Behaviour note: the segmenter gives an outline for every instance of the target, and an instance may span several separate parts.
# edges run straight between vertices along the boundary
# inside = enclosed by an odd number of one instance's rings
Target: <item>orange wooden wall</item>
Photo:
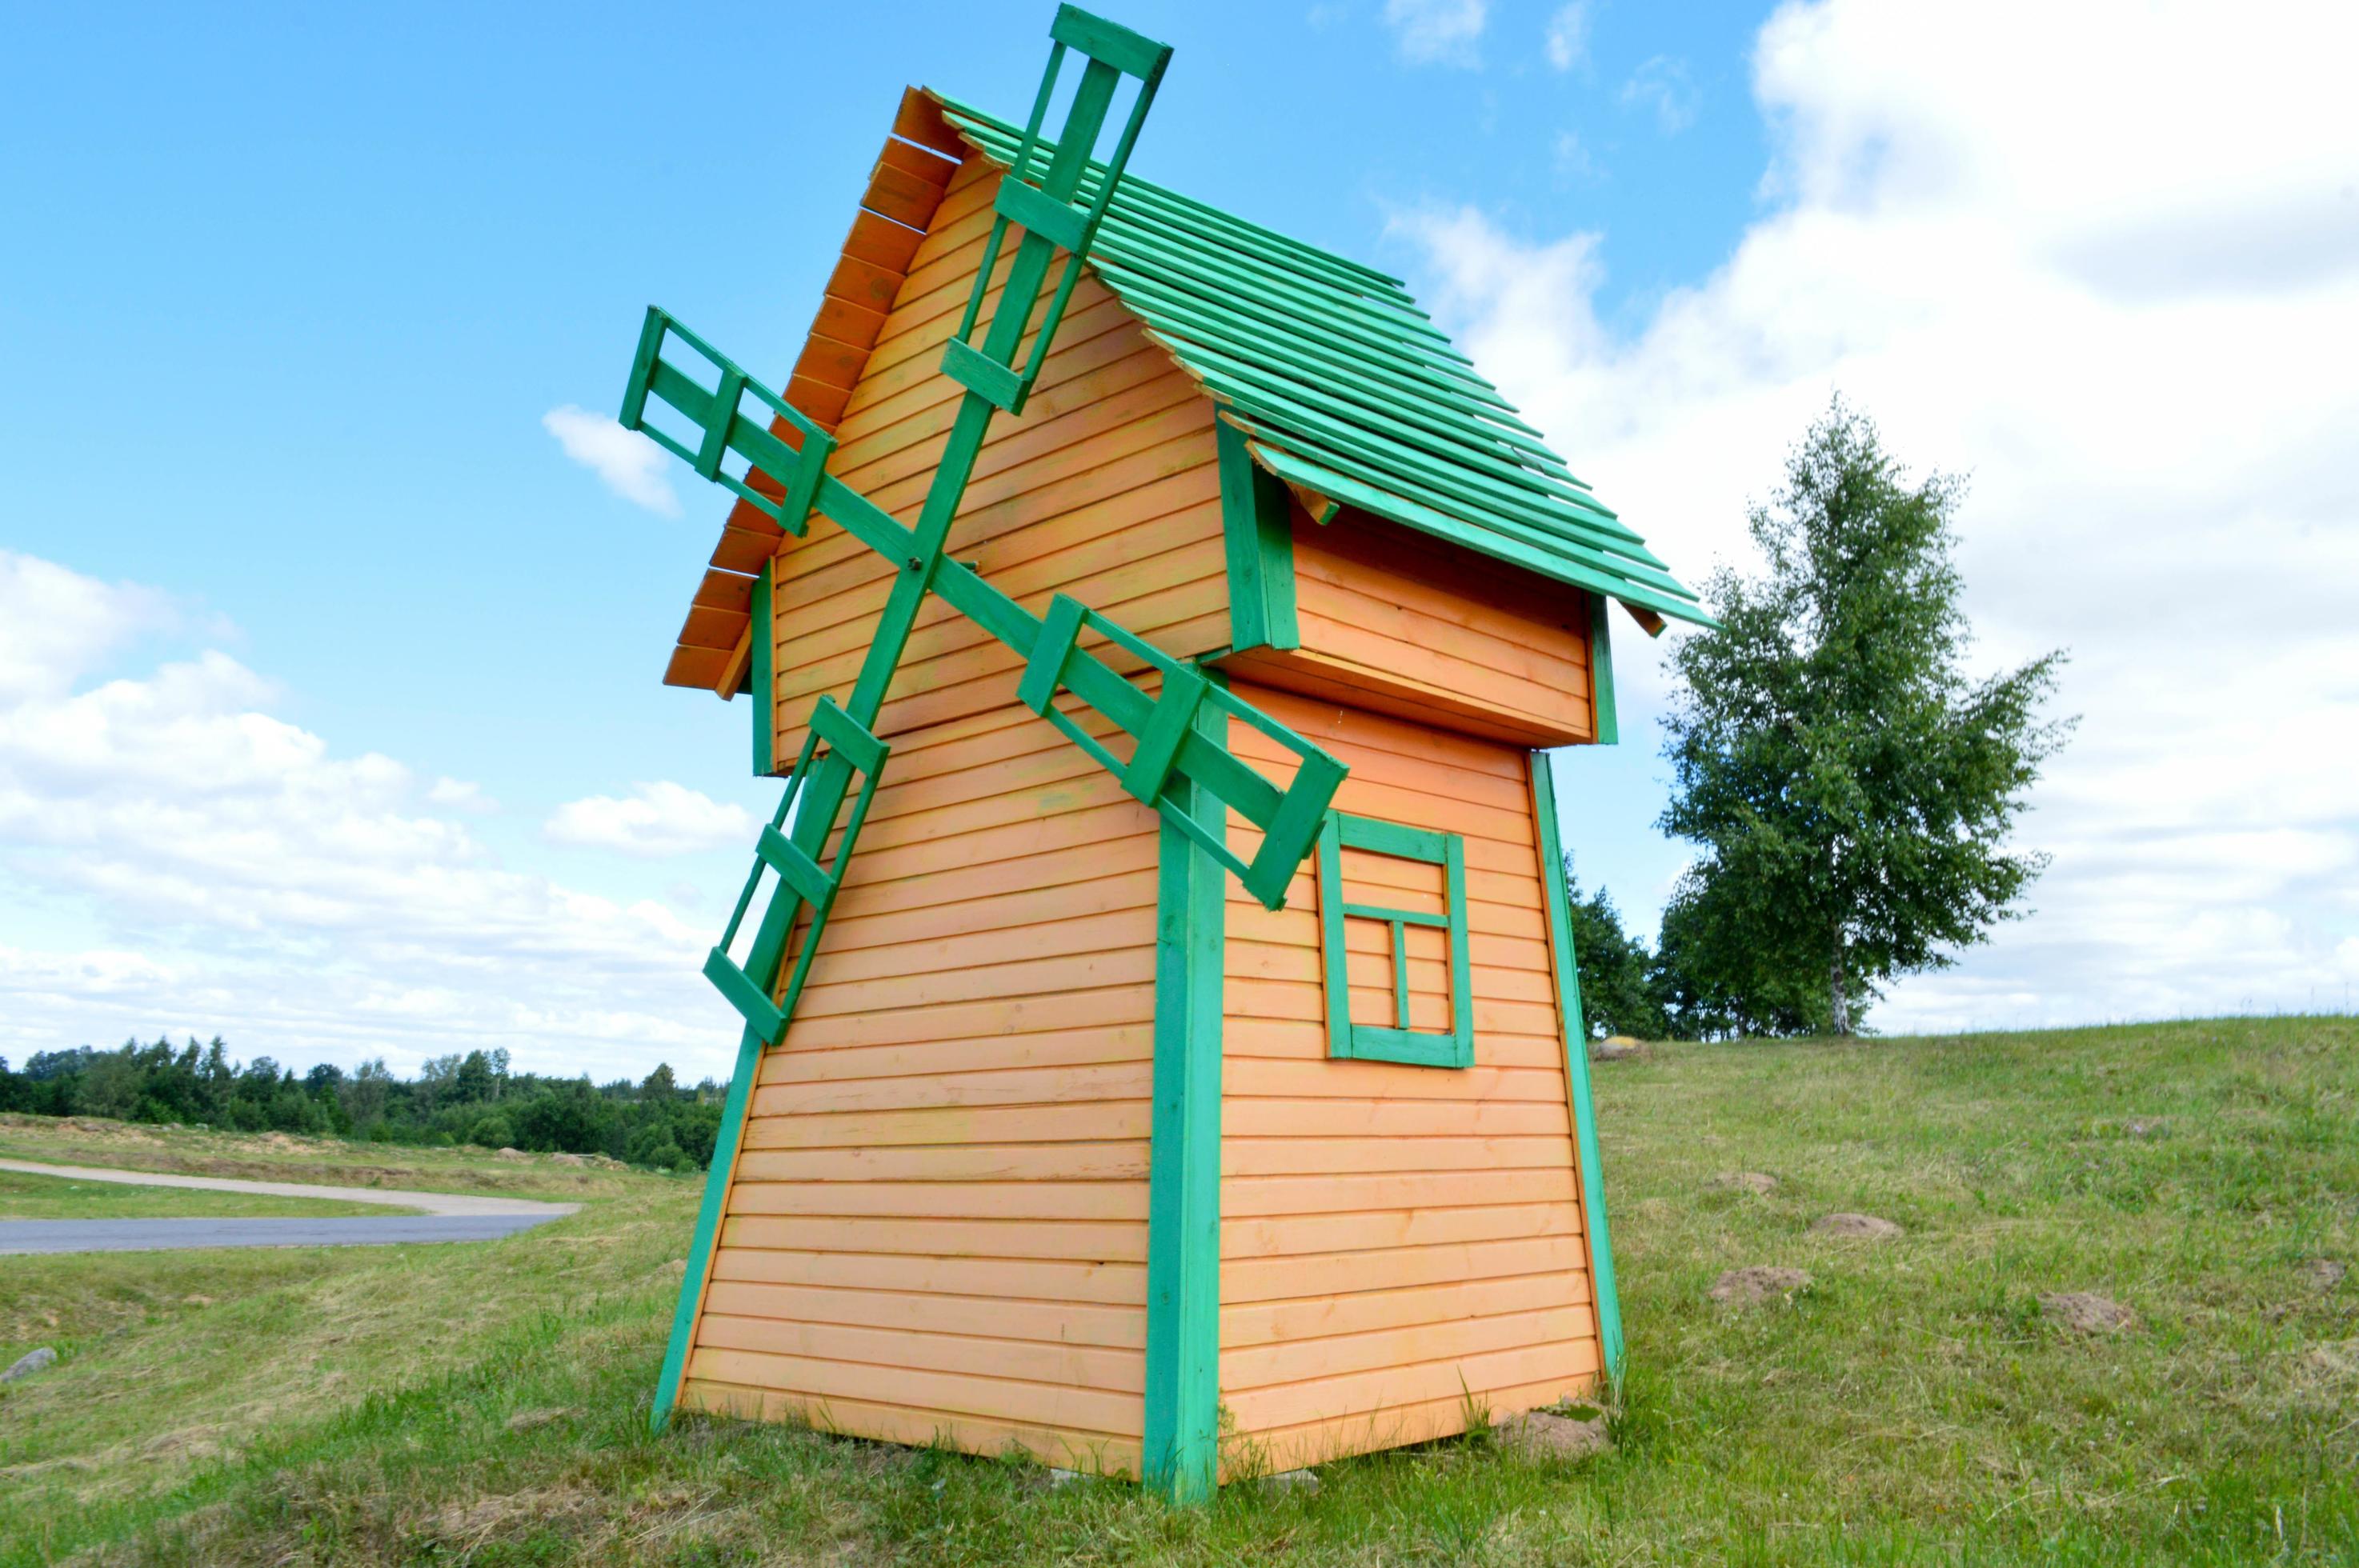
[[[1523,746],[1551,746],[1593,740],[1585,594],[1515,570],[1382,519],[1349,509],[1330,524],[1317,524],[1297,507],[1292,517],[1300,650],[1284,654],[1249,653],[1223,663],[1242,677]]]
[[[1328,1060],[1314,857],[1296,878],[1284,912],[1270,914],[1231,883],[1226,927],[1221,1389],[1238,1436],[1224,1463],[1289,1466],[1462,1431],[1468,1394],[1497,1414],[1538,1406],[1591,1385],[1599,1372],[1560,1024],[1552,982],[1526,751],[1241,683],[1235,692],[1330,750],[1352,769],[1335,802],[1341,811],[1464,835],[1475,1044],[1470,1070]],[[1411,963],[1411,989],[1422,1017],[1440,1019],[1447,971],[1439,958]],[[1389,995],[1386,957],[1354,952],[1353,978]],[[1278,750],[1239,724],[1232,743],[1260,763],[1279,765]],[[1249,848],[1256,836],[1233,819],[1232,840]]]
[[[1177,654],[1211,652],[1227,642],[1226,583],[1211,402],[1101,287],[1081,282],[1025,416],[995,420],[950,538],[950,551],[1038,613],[1061,589]],[[939,371],[941,350],[965,306],[987,233],[998,173],[978,155],[955,174],[845,408],[830,471],[906,523],[914,523],[962,390]],[[849,691],[896,567],[821,519],[803,541],[788,540],[777,561],[775,594],[778,765],[790,765],[816,696]],[[1018,665],[1014,654],[935,598],[921,612],[876,730],[885,736],[980,711],[1006,699],[1001,676]]]
[[[1019,705],[1011,676],[998,680],[995,708],[899,740],[806,990],[781,1047],[764,1057],[682,1391],[684,1406],[797,1419],[867,1436],[921,1444],[940,1434],[969,1451],[997,1452],[1015,1441],[1059,1465],[1137,1473],[1141,1418],[1157,880],[1157,818],[1064,738]]]

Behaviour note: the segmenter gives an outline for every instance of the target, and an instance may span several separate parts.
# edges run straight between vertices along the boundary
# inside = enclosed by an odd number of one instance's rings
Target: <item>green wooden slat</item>
[[[742,1141],[746,1106],[766,1043],[750,1025],[743,1033],[707,1174],[649,1419],[650,1431],[659,1434],[665,1431],[675,1409],[710,1271],[723,1208]]]
[[[1340,856],[1340,834],[1322,830],[1317,842],[1318,868],[1317,876],[1321,936],[1322,986],[1330,1058],[1352,1058],[1353,1028],[1350,1019],[1348,960],[1341,898],[1343,884]],[[1330,813],[1329,823],[1333,824],[1336,814]]]
[[[1626,527],[1609,518],[1582,489],[1538,470],[1503,447],[1488,426],[1425,412],[1432,406],[1332,376],[1321,377],[1319,386],[1289,375],[1263,351],[1245,345],[1242,356],[1180,332],[1174,345],[1189,362],[1217,367],[1269,395],[1308,407],[1349,427],[1389,438],[1397,447],[1441,458],[1453,474],[1462,468],[1506,505],[1570,508],[1585,524],[1627,541],[1629,555],[1644,557],[1645,551]]]
[[[766,1044],[774,1044],[784,1028],[785,1017],[762,988],[752,979],[718,946],[709,953],[701,972],[744,1018],[748,1027]]]
[[[1390,498],[1369,509],[1418,527],[1425,526],[1396,510],[1401,501],[1415,504],[1461,528],[1525,547],[1561,567],[1589,568],[1594,579],[1571,577],[1566,579],[1614,585],[1603,590],[1626,599],[1669,595],[1687,603],[1686,590],[1674,580],[1669,589],[1636,572],[1653,570],[1634,566],[1625,557],[1570,537],[1568,529],[1545,529],[1486,505],[1437,493],[1410,476],[1365,472],[1367,465],[1355,465],[1350,454],[1331,449],[1318,439],[1284,428],[1282,420],[1264,423],[1255,409],[1234,403],[1223,411],[1259,443],[1258,456],[1287,478],[1297,478],[1287,464],[1315,469],[1329,476],[1326,483],[1300,481],[1335,499],[1364,505],[1364,494]]]
[[[1591,1257],[1593,1293],[1603,1363],[1608,1380],[1618,1385],[1625,1373],[1625,1350],[1602,1170],[1602,1156],[1590,1076],[1571,917],[1557,818],[1557,800],[1550,756],[1538,751],[1531,755],[1531,784],[1549,929],[1552,964],[1562,1022],[1570,1108],[1579,1153],[1581,1195]]]
[[[1190,838],[1167,821],[1159,835],[1155,1044],[1153,1072],[1143,1427],[1144,1478],[1179,1504],[1207,1500],[1216,1488],[1219,1427],[1220,1194],[1224,908],[1222,868]],[[1217,743],[1227,724],[1216,707],[1198,705],[1190,720],[1200,737]],[[1216,835],[1223,816],[1213,802],[1196,797],[1201,786],[1181,781],[1182,810],[1210,816]]]
[[[756,777],[774,773],[777,711],[775,683],[775,630],[773,621],[773,559],[766,559],[753,582],[749,642],[749,685],[752,702],[752,766]]]
[[[1606,551],[1675,591],[1680,586],[1622,524],[1588,508],[1575,510],[1565,495],[1524,484],[1495,470],[1504,470],[1537,481],[1537,474],[1470,451],[1450,452],[1399,422],[1363,409],[1357,418],[1325,406],[1341,402],[1310,389],[1291,386],[1228,357],[1200,349],[1190,358],[1203,384],[1263,421],[1279,424],[1386,474],[1400,476],[1428,491],[1512,518],[1520,524],[1553,534],[1570,546]],[[1607,535],[1591,545],[1582,536]]]
[[[1699,606],[1632,583],[1614,573],[1589,567],[1552,551],[1529,545],[1495,528],[1473,524],[1405,497],[1392,495],[1326,466],[1265,445],[1257,454],[1285,478],[1399,523],[1569,584],[1603,593],[1653,610],[1668,617],[1708,626],[1716,624]]]
[[[1230,643],[1237,651],[1265,646],[1288,651],[1300,646],[1289,500],[1282,482],[1254,461],[1242,433],[1226,420],[1215,420],[1215,436],[1231,621]]]
[[[1618,725],[1611,649],[1608,600],[1602,594],[1590,594],[1590,656],[1594,744],[1618,744]]]
[[[1449,834],[1368,817],[1338,816],[1338,830],[1343,847],[1438,864],[1444,863]]]
[[[1463,382],[1402,367],[1367,350],[1354,351],[1350,340],[1331,336],[1313,337],[1292,330],[1277,312],[1269,313],[1275,332],[1248,339],[1221,316],[1250,313],[1256,308],[1245,300],[1213,301],[1160,283],[1115,261],[1096,257],[1097,269],[1116,295],[1155,330],[1173,325],[1182,336],[1207,335],[1240,355],[1255,355],[1291,372],[1374,384],[1420,406],[1449,408],[1474,422],[1469,435],[1486,434],[1516,455],[1563,476],[1562,465],[1503,398],[1493,404],[1478,399]]]

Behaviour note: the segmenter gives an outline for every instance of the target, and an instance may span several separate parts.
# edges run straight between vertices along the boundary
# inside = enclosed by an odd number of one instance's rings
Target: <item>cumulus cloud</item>
[[[734,844],[749,845],[756,828],[749,813],[737,805],[722,803],[674,782],[639,783],[628,797],[593,796],[562,804],[545,824],[544,833],[552,842],[573,847],[606,849],[641,857],[660,857]]]
[[[1571,0],[1553,12],[1547,23],[1544,40],[1546,54],[1552,67],[1559,71],[1569,71],[1583,62],[1587,55],[1591,16],[1590,0]]]
[[[506,867],[456,816],[483,803],[471,784],[421,782],[403,762],[375,752],[340,753],[322,737],[274,715],[277,686],[217,649],[92,686],[74,675],[120,635],[105,614],[53,615],[54,604],[112,605],[135,615],[152,601],[144,590],[114,589],[55,564],[14,557],[0,573],[0,629],[39,617],[79,632],[49,636],[0,697],[0,911],[14,916],[0,945],[0,1054],[116,1040],[135,1032],[222,1032],[244,1051],[349,1062],[382,1053],[403,1064],[450,1050],[506,1044],[526,1065],[642,1074],[661,1055],[692,1072],[722,1068],[733,1029],[695,977],[706,934],[658,901],[609,899]]]
[[[625,430],[613,418],[570,404],[549,410],[542,418],[543,427],[558,440],[567,458],[593,472],[611,492],[664,516],[681,516],[681,504],[669,480],[669,457],[643,433]]]
[[[2223,29],[2199,6],[1832,4],[1783,6],[1758,35],[1753,90],[1774,136],[1762,212],[1711,276],[1662,299],[1634,335],[1607,330],[1594,308],[1611,248],[1593,233],[1512,234],[1479,211],[1427,211],[1400,220],[1464,345],[1618,509],[1692,579],[1716,557],[1744,560],[1743,507],[1775,484],[1784,450],[1837,388],[1878,417],[1897,453],[1972,474],[1961,560],[1989,665],[2069,645],[2062,708],[2084,715],[2077,739],[2051,765],[2021,836],[2056,857],[2024,920],[1947,973],[1904,983],[1877,1017],[1885,1027],[2023,1022],[2337,1003],[2359,919],[2359,622],[2351,606],[2359,573],[2359,384],[2332,345],[2359,341],[2359,141],[2339,65],[2359,43],[2351,16],[2261,6]],[[1658,650],[1634,637],[1619,647],[1639,701],[1659,700]],[[2182,83],[2206,82],[2205,112],[2188,114]]]
[[[35,557],[0,549],[0,702],[12,702],[57,692],[137,634],[171,626],[179,618],[169,597],[137,585],[103,583]]]
[[[1382,18],[1394,34],[1399,57],[1412,64],[1439,64],[1472,69],[1479,64],[1478,44],[1487,21],[1487,0],[1386,0]]]

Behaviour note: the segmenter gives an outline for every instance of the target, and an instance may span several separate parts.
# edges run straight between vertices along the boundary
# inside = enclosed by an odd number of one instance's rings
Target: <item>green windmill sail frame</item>
[[[1026,132],[995,202],[995,220],[965,313],[943,356],[942,370],[967,389],[914,526],[908,526],[826,471],[833,437],[663,310],[648,308],[620,417],[799,536],[815,511],[897,566],[895,580],[847,700],[821,697],[747,882],[704,971],[745,1021],[650,1420],[661,1432],[676,1405],[756,1068],[789,1024],[890,750],[874,728],[926,596],[937,594],[1026,661],[1018,695],[1272,908],[1279,908],[1347,770],[1335,758],[1186,665],[1061,593],[1039,617],[944,553],[947,538],[995,414],[1019,414],[1042,368],[1093,240],[1169,60],[1170,48],[1067,5],[1051,24],[1052,52]],[[1280,785],[1231,751],[1215,713],[1247,723],[1296,758],[1292,777]],[[1074,201],[1124,76],[1140,84],[1093,202]],[[1039,135],[1068,52],[1088,60],[1054,143]],[[1087,732],[1056,700],[1066,692],[1133,739],[1127,762]],[[1081,642],[1090,632],[1160,677],[1152,695]],[[766,870],[777,880],[742,963],[730,955]],[[978,343],[973,337],[1009,229],[1021,232],[996,305]],[[1225,814],[1233,811],[1262,832],[1262,844],[1248,861],[1225,847]],[[693,446],[646,423],[651,398],[697,430]],[[1028,356],[1017,362],[1058,250],[1068,253]],[[675,339],[712,366],[713,384],[664,357]],[[856,774],[859,793],[836,836]],[[749,395],[769,416],[744,410]],[[723,465],[743,458],[742,478]]]

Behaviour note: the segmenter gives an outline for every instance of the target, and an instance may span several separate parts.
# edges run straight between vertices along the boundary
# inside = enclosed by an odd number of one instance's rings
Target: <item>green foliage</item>
[[[274,1131],[422,1146],[519,1147],[529,1152],[597,1153],[667,1170],[701,1169],[712,1158],[723,1090],[712,1081],[683,1090],[666,1064],[640,1082],[593,1087],[587,1078],[563,1079],[513,1073],[506,1050],[450,1054],[427,1061],[414,1082],[397,1079],[379,1058],[349,1073],[324,1063],[299,1076],[266,1056],[237,1065],[218,1036],[209,1045],[130,1043],[110,1053],[85,1047],[34,1054],[17,1072],[0,1057],[0,1111],[107,1117],[153,1124],[197,1125],[245,1132]]]
[[[2039,718],[2064,656],[2060,651],[1977,683],[1962,668],[1972,641],[1951,555],[1962,482],[1937,472],[1912,487],[1866,418],[1836,401],[1789,456],[1784,488],[1748,522],[1767,569],[1753,579],[1723,568],[1708,589],[1721,629],[1685,639],[1671,656],[1681,685],[1666,724],[1676,793],[1659,826],[1703,847],[1665,915],[1665,940],[1685,988],[1673,1008],[1709,1033],[1850,1033],[1858,1011],[1886,979],[1952,963],[1951,950],[1984,940],[1994,922],[2017,916],[2017,901],[2047,858],[2006,847],[2036,773],[2070,729]]]
[[[1628,934],[1610,896],[1602,887],[1584,899],[1571,854],[1564,856],[1564,868],[1583,1018],[1591,1036],[1627,1035],[1642,1039],[1664,1039],[1672,1032],[1662,999],[1662,981],[1643,941]]]

